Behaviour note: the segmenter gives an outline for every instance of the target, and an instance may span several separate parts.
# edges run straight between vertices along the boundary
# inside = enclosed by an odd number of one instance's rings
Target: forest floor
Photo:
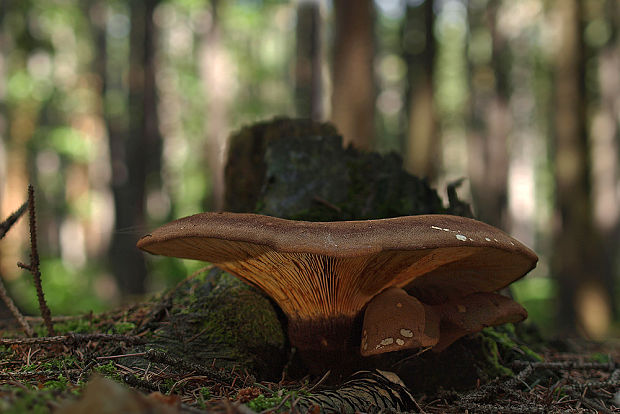
[[[136,351],[136,347],[143,343],[145,331],[141,329],[152,317],[159,302],[153,301],[100,315],[88,315],[77,317],[57,317],[53,319],[57,336],[48,337],[42,318],[26,318],[39,337],[26,338],[19,332],[18,327],[5,324],[1,327],[0,352],[0,412],[9,413],[89,412],[93,414],[113,412],[194,413],[220,412],[235,413],[270,412],[303,412],[296,407],[301,398],[321,390],[320,380],[306,378],[291,380],[283,373],[279,382],[262,381],[243,371],[217,369],[215,364],[211,366],[192,365],[157,350]],[[433,393],[420,394],[410,389],[413,399],[409,412],[428,413],[620,413],[620,347],[618,343],[597,344],[589,342],[563,340],[543,348],[541,362],[512,362],[513,375],[478,384],[470,390],[453,391],[440,389]],[[314,408],[309,411],[317,414],[320,409]]]

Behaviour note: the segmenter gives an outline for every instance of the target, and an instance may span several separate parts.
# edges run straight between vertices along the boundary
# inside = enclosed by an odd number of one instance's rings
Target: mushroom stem
[[[359,350],[354,348],[359,346],[360,333],[359,328],[360,323],[356,323],[356,317],[340,316],[335,317],[316,319],[301,319],[293,318],[289,319],[288,332],[290,341],[297,349],[304,363],[311,373],[319,375],[330,369],[338,368],[341,372],[348,371],[359,357]]]

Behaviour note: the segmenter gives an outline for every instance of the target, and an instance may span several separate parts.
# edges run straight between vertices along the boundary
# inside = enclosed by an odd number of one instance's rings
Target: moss
[[[107,332],[111,334],[125,334],[135,329],[136,325],[132,322],[118,322],[113,325]]]
[[[613,359],[610,354],[599,353],[595,353],[589,356],[589,360],[592,362],[599,363],[608,363],[613,362]]]
[[[64,391],[68,389],[71,384],[70,383],[68,379],[61,374],[56,378],[58,379],[46,381],[44,384],[44,388],[46,388],[53,391]]]
[[[54,328],[57,334],[78,333],[91,333],[97,331],[90,320],[86,318],[77,318],[74,320],[54,323]],[[47,331],[45,330],[43,335],[47,335]],[[44,329],[45,327],[41,325],[40,328]]]
[[[109,363],[101,365],[96,366],[93,368],[93,372],[97,373],[105,377],[119,382],[122,381],[121,374],[119,374],[118,370],[114,362],[109,362]]]
[[[500,354],[497,342],[492,337],[481,335],[481,346],[480,350],[484,360],[484,364],[479,364],[481,372],[481,376],[491,379],[497,377],[510,376],[514,375],[513,371],[502,364],[500,360]]]
[[[282,326],[276,310],[269,300],[255,289],[234,277],[214,268],[204,282],[193,280],[175,291],[173,307],[167,324],[154,332],[153,341],[148,347],[160,346],[180,358],[190,354],[195,362],[211,365],[215,359],[218,366],[225,368],[245,369],[257,375],[265,375],[270,378],[280,375],[285,356],[285,346],[286,340]]]
[[[501,326],[492,328],[487,328],[483,329],[482,334],[490,338],[492,338],[495,343],[502,348],[502,352],[506,359],[510,361],[517,359],[526,359],[530,361],[542,361],[542,357],[523,342],[518,336],[514,324],[506,324]]]
[[[28,390],[3,387],[0,390],[0,411],[4,414],[21,414],[25,413],[34,414],[48,414],[52,412],[52,403],[57,400],[57,393],[47,389]]]
[[[247,403],[247,407],[255,411],[260,412],[266,410],[273,409],[281,405],[284,398],[283,396],[266,397],[266,396],[261,394],[256,398],[252,400]],[[282,405],[287,408],[290,408],[290,402],[287,401]]]

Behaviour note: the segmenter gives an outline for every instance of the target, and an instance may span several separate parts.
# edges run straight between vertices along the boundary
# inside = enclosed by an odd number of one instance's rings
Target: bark
[[[509,161],[508,150],[508,137],[511,127],[511,120],[508,105],[510,93],[509,82],[510,53],[506,40],[497,27],[497,12],[500,2],[492,0],[487,3],[486,7],[477,9],[472,5],[469,10],[470,27],[486,27],[492,40],[492,49],[489,61],[469,62],[471,98],[471,122],[473,126],[468,138],[469,154],[469,169],[472,188],[472,194],[477,217],[481,220],[500,228],[506,228],[507,192],[507,182]],[[493,73],[491,80],[484,81],[484,73]]]
[[[321,27],[320,4],[317,0],[300,2],[297,9],[297,19],[296,36],[297,40],[295,68],[295,97],[297,113],[299,117],[321,120],[323,116],[322,97],[321,60]]]
[[[618,127],[618,114],[620,110],[620,75],[618,71],[620,64],[620,46],[618,34],[618,25],[620,18],[620,8],[615,0],[608,0],[601,9],[598,18],[607,20],[612,31],[608,41],[598,53],[598,78],[600,94],[599,107],[594,116],[590,127],[591,141],[593,223],[601,239],[602,250],[600,266],[603,278],[601,287],[609,292],[615,292],[615,270],[618,264],[615,258],[620,246],[620,196],[617,190],[620,180],[619,156],[620,152],[620,131]],[[591,321],[596,330],[606,331],[610,319],[617,311],[618,304],[613,295],[601,297],[602,303],[608,305],[607,315],[604,308],[601,315]]]
[[[369,149],[373,148],[374,132],[375,87],[373,72],[373,61],[374,51],[373,28],[374,12],[372,0],[335,0],[334,5],[334,25],[332,83],[333,87],[332,96],[332,113],[331,120],[342,133],[346,145],[350,143],[355,147],[363,149]]]
[[[208,209],[222,210],[224,205],[225,184],[224,179],[225,155],[227,150],[227,132],[229,128],[229,112],[234,94],[231,93],[233,82],[233,65],[229,56],[221,41],[222,36],[219,19],[220,2],[216,0],[211,0],[211,26],[202,39],[200,55],[200,74],[207,101],[205,110],[206,128],[206,156],[212,184],[211,203]]]
[[[151,0],[144,2],[131,2],[130,64],[129,83],[129,130],[124,130],[121,119],[110,120],[108,124],[110,151],[113,167],[112,185],[115,205],[115,231],[109,252],[109,262],[123,294],[136,294],[143,293],[145,289],[146,270],[143,255],[134,247],[139,235],[127,233],[126,229],[145,228],[145,201],[147,189],[147,182],[158,184],[160,180],[160,168],[161,138],[159,134],[156,106],[155,64],[154,57],[155,52],[154,29],[152,19],[157,0]]]
[[[589,165],[590,149],[586,126],[585,63],[583,38],[582,3],[575,0],[555,2],[555,10],[558,14],[559,42],[557,49],[555,72],[555,143],[556,211],[552,265],[553,274],[557,277],[559,290],[559,322],[564,331],[577,331],[590,336],[599,336],[602,332],[595,328],[602,318],[609,318],[609,293],[604,282],[603,256],[599,238],[592,224],[592,211],[590,173]]]
[[[435,66],[436,42],[434,35],[434,1],[427,0],[421,6],[415,7],[408,6],[405,17],[402,38],[403,56],[407,64],[409,81],[407,94],[408,110],[408,129],[406,143],[405,165],[408,171],[417,176],[432,179],[436,175],[438,142],[436,117],[434,105],[434,95],[433,74]],[[419,38],[423,39],[423,46],[419,44]]]

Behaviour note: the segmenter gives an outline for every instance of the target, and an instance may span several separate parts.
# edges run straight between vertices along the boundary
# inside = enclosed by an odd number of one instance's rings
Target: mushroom
[[[453,299],[439,305],[428,305],[409,295],[405,290],[393,287],[382,292],[370,301],[365,311],[360,352],[363,357],[393,351],[416,348],[431,347],[436,352],[441,352],[462,336],[479,331],[486,327],[523,321],[527,316],[527,311],[510,298],[498,294],[485,292],[474,293],[462,298]]]
[[[405,349],[435,346],[439,341],[440,315],[428,306],[423,304],[416,298],[407,294],[403,289],[391,287],[374,297],[368,305],[364,314],[364,319],[360,351],[362,356],[367,356]]]
[[[357,353],[351,351],[360,341],[356,325],[366,305],[378,294],[391,287],[407,287],[417,300],[428,305],[436,305],[479,292],[494,292],[524,275],[536,265],[537,257],[531,250],[496,228],[472,219],[442,215],[425,215],[373,220],[332,222],[312,222],[294,221],[253,214],[225,213],[201,213],[173,221],[138,240],[138,247],[153,254],[207,261],[257,287],[277,303],[288,318],[288,334],[292,345],[297,348],[310,370],[316,372],[343,364]],[[429,337],[415,339],[429,344],[436,336],[432,327],[421,329],[418,325],[415,329]]]

